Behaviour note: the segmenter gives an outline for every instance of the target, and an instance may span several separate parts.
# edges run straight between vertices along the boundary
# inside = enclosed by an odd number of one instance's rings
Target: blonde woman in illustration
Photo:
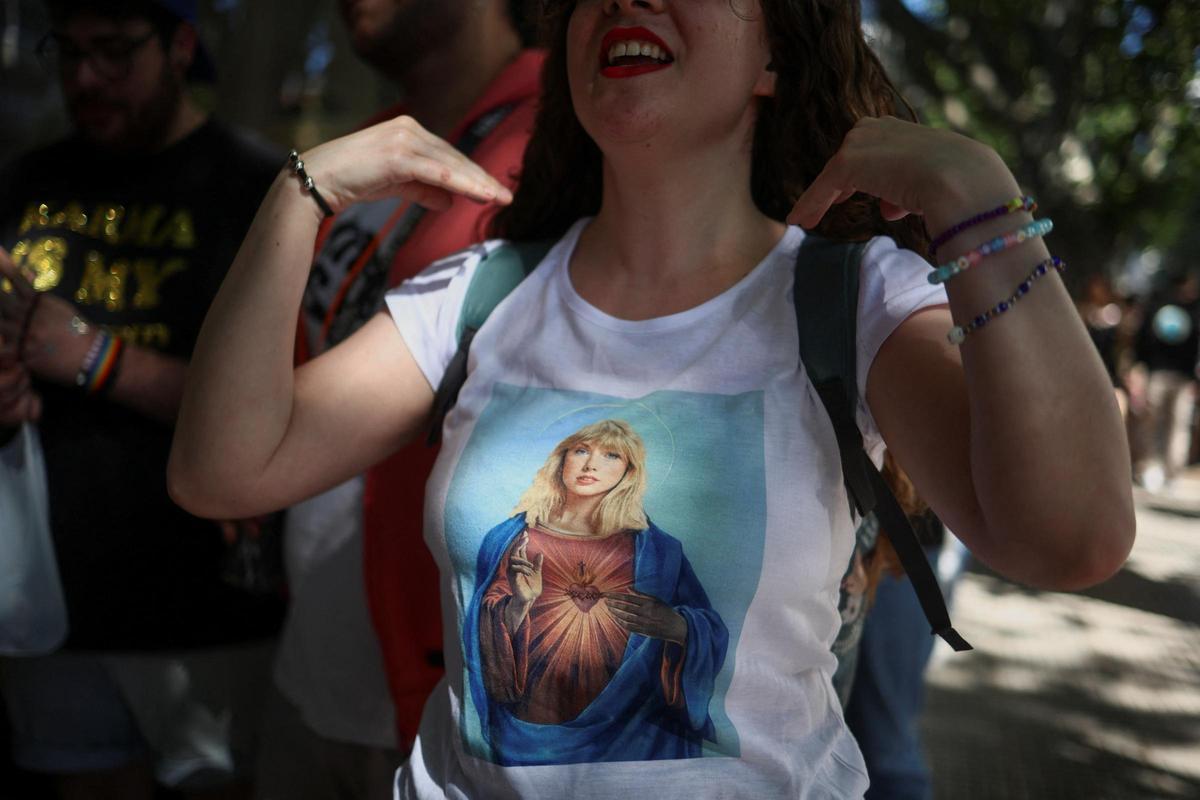
[[[716,675],[724,661],[728,635],[675,538],[658,529],[645,515],[646,453],[641,437],[623,420],[606,419],[579,429],[555,447],[518,503],[513,516],[490,531],[480,548],[475,595],[467,611],[464,638],[472,697],[483,721],[485,735],[500,763],[548,763],[690,757],[699,755],[701,739],[714,736],[707,709]]]

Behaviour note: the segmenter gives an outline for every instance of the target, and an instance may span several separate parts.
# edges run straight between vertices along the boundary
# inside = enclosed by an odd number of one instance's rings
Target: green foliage
[[[1193,268],[1194,248],[1186,243],[1200,224],[1200,5],[1188,0],[948,0],[920,3],[910,0],[874,0],[878,20],[883,26],[879,47],[901,87],[927,123],[954,129],[994,146],[1057,225],[1053,244],[1081,274],[1121,264],[1129,252],[1152,246],[1174,254],[1167,268]]]

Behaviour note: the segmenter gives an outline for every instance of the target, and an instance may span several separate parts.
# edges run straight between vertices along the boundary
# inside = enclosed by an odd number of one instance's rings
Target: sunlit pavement
[[[964,576],[954,597],[954,624],[978,649],[965,655],[938,650],[928,676],[929,692],[923,732],[934,775],[936,800],[981,800],[1020,798],[1127,800],[1134,798],[1200,798],[1200,575],[1200,473],[1195,473],[1169,497],[1138,496],[1138,539],[1128,564],[1113,580],[1079,595],[1028,590],[976,569]]]

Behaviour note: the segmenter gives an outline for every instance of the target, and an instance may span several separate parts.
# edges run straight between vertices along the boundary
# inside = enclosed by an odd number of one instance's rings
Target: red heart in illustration
[[[593,585],[586,585],[578,583],[572,583],[567,590],[567,594],[582,612],[587,613],[594,607],[601,597],[600,591]]]

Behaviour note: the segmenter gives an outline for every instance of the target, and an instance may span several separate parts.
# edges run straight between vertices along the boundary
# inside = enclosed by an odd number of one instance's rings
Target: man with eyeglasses
[[[0,667],[16,765],[52,776],[63,797],[152,798],[157,784],[204,797],[246,796],[245,776],[284,602],[277,592],[256,591],[231,575],[226,542],[215,523],[189,516],[168,500],[164,468],[188,359],[202,320],[261,200],[284,161],[205,115],[187,93],[188,80],[213,76],[212,65],[196,37],[195,2],[171,0],[47,0],[53,28],[39,46],[39,56],[57,74],[75,133],[19,159],[0,173],[0,431],[1,446],[23,421],[38,421],[46,458],[51,524],[68,610],[69,634],[63,650],[50,656],[5,660]]]

